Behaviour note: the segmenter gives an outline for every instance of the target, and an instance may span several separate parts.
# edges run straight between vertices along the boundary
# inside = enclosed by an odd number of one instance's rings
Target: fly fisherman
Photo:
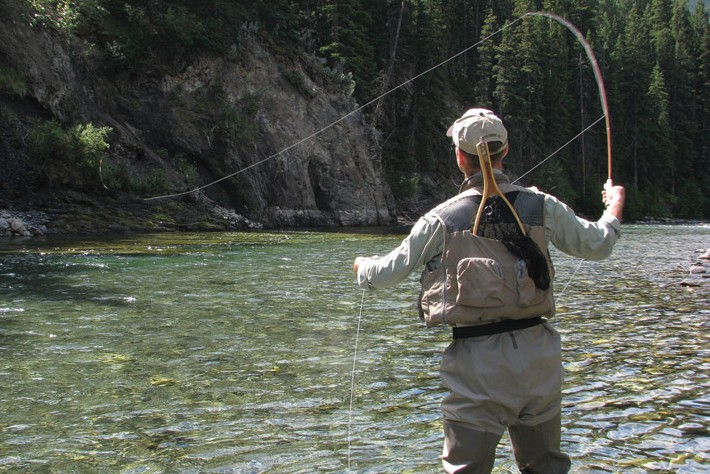
[[[401,244],[386,256],[356,257],[353,267],[360,288],[376,289],[394,286],[414,271],[423,268],[419,301],[420,316],[428,326],[447,324],[453,327],[453,340],[443,354],[440,370],[441,381],[451,391],[441,403],[445,440],[442,459],[445,472],[489,473],[494,467],[496,448],[504,432],[508,429],[518,467],[525,473],[565,473],[571,468],[570,458],[560,450],[562,369],[560,336],[546,320],[554,315],[554,299],[550,279],[554,274],[548,251],[549,243],[571,256],[594,260],[607,258],[619,236],[625,195],[624,187],[607,184],[601,196],[607,209],[596,223],[575,216],[574,211],[554,197],[531,188],[513,185],[502,171],[502,161],[509,151],[508,135],[502,121],[487,109],[470,109],[449,128],[447,135],[452,137],[458,166],[465,178],[458,194],[421,217]],[[501,217],[487,226],[496,230],[513,228],[529,241],[541,257],[536,261],[515,253],[500,242],[472,229],[481,214]],[[505,197],[514,219],[505,218],[505,212],[478,212],[486,176]],[[490,158],[491,173],[485,173],[484,157]]]

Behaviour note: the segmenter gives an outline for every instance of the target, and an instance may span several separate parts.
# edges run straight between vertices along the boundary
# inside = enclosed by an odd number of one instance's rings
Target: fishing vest
[[[525,261],[513,254],[499,241],[474,235],[471,230],[481,198],[480,192],[475,189],[470,189],[432,210],[444,227],[445,231],[443,251],[440,263],[437,268],[427,265],[421,277],[422,290],[419,301],[420,317],[430,326],[445,324],[463,326],[477,325],[511,319],[516,320],[542,316],[553,316],[555,309],[552,285],[546,290],[538,289],[528,274]],[[513,205],[528,234],[544,253],[552,279],[554,271],[547,246],[544,226],[544,195],[514,186],[514,191],[505,193],[506,197]],[[502,179],[507,180],[504,175],[499,175]]]

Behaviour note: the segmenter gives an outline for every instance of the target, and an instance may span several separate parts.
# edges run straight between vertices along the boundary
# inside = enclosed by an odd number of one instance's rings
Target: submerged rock
[[[703,265],[693,264],[689,269],[689,273],[694,274],[699,274],[706,273],[706,269]]]
[[[689,422],[691,423],[686,423],[678,427],[684,434],[697,435],[703,435],[707,433],[708,429],[703,424],[694,422]]]
[[[710,286],[710,249],[707,250],[703,249],[696,252],[702,253],[697,260],[692,261],[692,262],[688,268],[688,272],[689,276],[681,281],[680,285],[685,287],[694,288]]]

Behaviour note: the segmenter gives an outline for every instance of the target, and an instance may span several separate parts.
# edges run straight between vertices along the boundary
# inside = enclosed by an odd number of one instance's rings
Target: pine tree
[[[496,78],[496,88],[494,94],[499,106],[499,113],[509,128],[510,151],[507,160],[507,168],[514,174],[523,174],[546,157],[546,139],[544,135],[545,125],[543,92],[545,76],[543,59],[539,53],[545,46],[541,23],[536,17],[531,17],[505,30],[497,52],[495,70]],[[518,17],[536,9],[534,3],[524,0],[517,0],[514,15]]]
[[[495,89],[495,78],[493,73],[495,62],[495,52],[499,39],[499,35],[493,36],[493,34],[499,30],[498,21],[492,9],[489,9],[488,15],[485,18],[481,33],[482,41],[477,50],[478,56],[478,66],[475,76],[475,102],[478,106],[491,109],[495,109],[493,93]]]
[[[377,42],[373,40],[372,33],[378,29],[373,26],[374,20],[369,11],[363,7],[362,0],[338,0],[321,5],[318,10],[323,28],[323,42],[319,52],[327,58],[332,68],[345,74],[351,73],[355,87],[355,97],[362,101],[366,100],[374,95],[376,91],[373,86],[380,69],[375,46]]]
[[[694,87],[694,94],[697,103],[696,114],[693,119],[696,125],[696,133],[692,147],[697,158],[695,163],[686,171],[694,176],[692,187],[701,192],[690,197],[691,207],[702,210],[702,216],[692,216],[708,218],[710,214],[710,195],[707,191],[710,187],[710,20],[707,12],[702,2],[698,2],[696,8],[691,17],[691,23],[697,43],[694,55],[696,59],[697,66]]]
[[[650,31],[642,13],[634,2],[628,12],[620,12],[625,18],[623,33],[618,37],[614,46],[611,84],[613,89],[612,98],[617,116],[617,122],[625,126],[617,127],[615,154],[618,171],[630,179],[633,187],[637,189],[641,186],[642,170],[647,168],[644,162],[645,154],[642,141],[644,132],[643,123],[646,114],[644,97],[648,88],[648,81],[653,64],[648,46],[650,42]]]

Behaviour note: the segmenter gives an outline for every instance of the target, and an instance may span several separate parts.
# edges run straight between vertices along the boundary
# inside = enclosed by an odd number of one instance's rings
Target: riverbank
[[[201,196],[187,196],[183,198],[152,203],[133,198],[88,198],[83,195],[78,203],[75,196],[64,196],[45,201],[41,206],[13,207],[0,207],[0,238],[29,238],[46,235],[60,235],[64,236],[159,232],[195,232],[257,230],[263,228],[263,224],[251,220],[233,210],[224,208]]]
[[[27,237],[47,235],[95,235],[119,233],[178,232],[184,231],[197,232],[254,230],[269,228],[263,224],[249,219],[233,210],[215,204],[206,197],[186,197],[149,203],[139,199],[84,199],[78,203],[56,198],[36,208],[29,207],[17,208],[0,206],[0,238]],[[625,224],[650,225],[710,225],[707,221],[649,217],[636,222],[625,222]],[[417,220],[407,213],[399,217],[394,227],[409,227]],[[304,222],[304,227],[311,227],[308,223]]]

